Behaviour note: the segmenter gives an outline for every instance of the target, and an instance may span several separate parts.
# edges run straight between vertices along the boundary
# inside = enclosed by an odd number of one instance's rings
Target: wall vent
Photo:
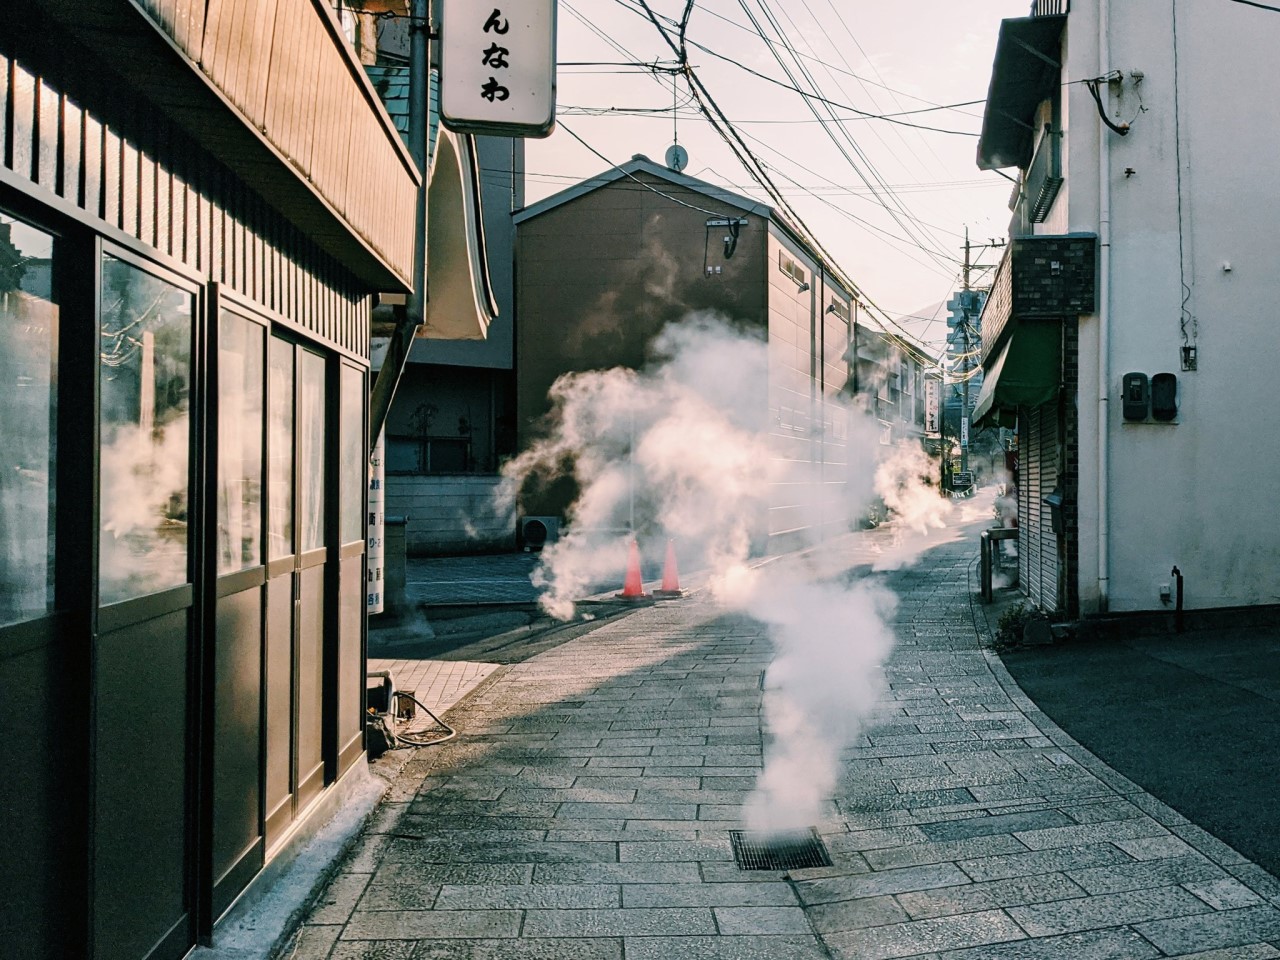
[[[556,542],[558,538],[560,521],[558,517],[548,516],[526,516],[521,519],[520,526],[520,542],[522,547],[526,552],[539,551],[547,544]]]

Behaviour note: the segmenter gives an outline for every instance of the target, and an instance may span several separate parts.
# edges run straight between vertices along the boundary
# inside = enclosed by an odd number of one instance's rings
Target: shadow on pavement
[[[1273,874],[1280,872],[1280,805],[1275,788],[1280,772],[1280,630],[1217,631],[1134,639],[1080,642],[1002,652],[1002,660],[1026,694],[1069,734],[1106,763]]]

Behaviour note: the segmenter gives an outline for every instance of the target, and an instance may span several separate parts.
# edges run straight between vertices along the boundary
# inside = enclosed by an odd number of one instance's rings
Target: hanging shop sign
[[[930,378],[924,381],[925,389],[925,434],[930,435],[940,435],[940,402],[941,384],[939,380]]]
[[[545,137],[552,131],[555,113],[556,0],[499,0],[483,4],[472,0],[440,0],[440,118],[445,127],[459,132],[517,137]]]
[[[969,448],[969,433],[970,427],[969,418],[967,415],[961,417],[960,424],[960,444],[963,450]]]

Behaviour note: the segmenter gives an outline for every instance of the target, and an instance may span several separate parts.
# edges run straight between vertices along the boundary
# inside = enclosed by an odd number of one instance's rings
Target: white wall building
[[[1268,166],[1280,148],[1280,127],[1271,112],[1280,92],[1273,51],[1280,45],[1280,14],[1229,0],[1038,0],[1028,17],[1003,22],[978,154],[980,167],[1020,169],[1010,244],[983,316],[985,383],[976,414],[1019,423],[1023,588],[1040,606],[1073,615],[1169,608],[1161,593],[1175,564],[1184,575],[1187,608],[1213,608],[1276,603],[1280,552],[1280,481],[1272,406],[1280,333],[1275,317],[1280,281],[1276,268],[1280,186]],[[1064,499],[1059,524],[1044,497],[1053,491]]]

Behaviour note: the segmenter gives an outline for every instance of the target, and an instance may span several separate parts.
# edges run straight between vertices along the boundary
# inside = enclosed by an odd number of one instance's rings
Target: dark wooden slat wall
[[[350,273],[315,246],[263,200],[200,152],[188,137],[158,112],[108,119],[83,107],[59,86],[60,77],[44,76],[0,50],[0,157],[6,168],[106,223],[292,321],[323,342],[367,360],[369,344],[369,300]],[[181,14],[194,0],[150,0],[155,5]],[[331,170],[346,170],[346,156],[329,160]]]

